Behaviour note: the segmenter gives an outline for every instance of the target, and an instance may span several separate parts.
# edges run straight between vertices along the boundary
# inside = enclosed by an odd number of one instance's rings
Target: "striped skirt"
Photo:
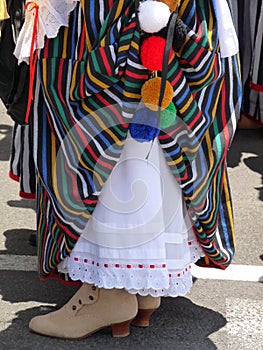
[[[240,45],[240,52],[243,86],[243,97],[242,112],[248,117],[263,125],[263,71],[262,67],[263,63],[263,0],[256,1],[246,0],[233,0],[233,5]]]
[[[13,128],[11,149],[9,177],[15,181],[19,182],[19,196],[23,198],[30,199],[36,199],[36,172],[33,154],[33,136],[32,131],[33,127],[32,125],[24,126],[15,123]]]
[[[62,27],[56,38],[47,40],[38,60],[34,106],[34,129],[38,178],[38,208],[37,213],[39,272],[42,280],[52,277],[62,278],[71,283],[72,279],[85,280],[91,277],[98,285],[103,286],[95,276],[101,263],[103,268],[115,267],[115,271],[121,266],[117,254],[127,254],[125,263],[127,274],[136,262],[138,272],[146,263],[150,277],[151,266],[158,266],[165,276],[160,294],[177,295],[169,290],[169,276],[185,274],[190,282],[189,264],[205,254],[203,259],[197,260],[200,265],[226,268],[230,263],[235,250],[231,199],[226,166],[226,155],[234,134],[241,98],[238,55],[234,54],[230,57],[221,56],[217,29],[216,0],[210,2],[193,0],[182,1],[179,13],[187,31],[186,41],[179,52],[174,52],[168,65],[167,78],[174,90],[173,102],[178,110],[174,124],[162,129],[150,149],[148,144],[133,144],[129,149],[129,126],[140,102],[142,85],[149,79],[149,71],[140,63],[140,35],[133,0],[82,0],[71,14],[69,20],[69,27]],[[163,220],[158,220],[140,237],[138,230],[130,235],[122,231],[124,242],[148,236],[149,240],[138,243],[132,253],[119,246],[98,248],[98,242],[90,239],[91,232],[99,233],[102,227],[107,229],[104,239],[115,233],[108,230],[113,223],[121,224],[127,213],[123,205],[120,217],[110,206],[114,206],[111,196],[110,183],[118,184],[124,196],[129,194],[137,170],[151,182],[154,175],[154,168],[160,173],[163,180],[171,190],[167,201],[169,210],[161,210]],[[151,184],[151,196],[139,191],[143,203],[152,203],[142,216],[146,217],[157,208],[162,208],[162,188],[157,180]],[[134,154],[121,177],[113,176],[125,161],[124,152],[139,151]],[[135,218],[131,216],[124,223],[123,230],[144,225],[139,215]],[[146,163],[145,149],[159,165],[147,172],[143,170]],[[67,269],[81,260],[81,273],[74,277]],[[139,291],[131,283],[125,285],[115,278],[115,285],[124,287],[132,292]],[[153,294],[156,286],[140,285],[140,292]],[[167,249],[172,259],[168,263],[164,247],[169,240],[174,249]],[[174,215],[168,222],[164,218],[170,209]],[[88,242],[87,255],[83,254],[83,242]],[[100,209],[105,195],[107,199],[106,209]],[[134,170],[129,170],[134,157],[136,161]],[[157,228],[160,235],[152,236]],[[140,158],[141,146],[145,156]],[[152,259],[155,248],[157,260]],[[97,214],[101,221],[97,226]],[[85,268],[91,268],[85,276]],[[180,229],[184,224],[188,229]],[[144,259],[148,251],[149,259]],[[192,254],[196,247],[197,254]]]

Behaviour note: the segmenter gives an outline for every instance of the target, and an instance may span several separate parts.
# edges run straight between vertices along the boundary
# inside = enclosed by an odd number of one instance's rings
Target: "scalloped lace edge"
[[[160,262],[154,265],[144,263],[143,268],[138,264],[128,262],[123,265],[116,264],[116,261],[98,259],[95,261],[93,257],[83,256],[77,252],[71,255],[71,257],[64,260],[59,266],[59,272],[68,273],[71,279],[75,281],[79,280],[84,283],[94,284],[100,288],[110,289],[115,288],[127,290],[130,294],[150,295],[154,297],[163,296],[168,296],[172,297],[183,296],[187,294],[192,286],[191,263],[195,263],[203,254],[199,246],[194,245],[189,247],[190,250],[191,260],[185,267],[177,270],[169,270],[166,266],[165,262]]]

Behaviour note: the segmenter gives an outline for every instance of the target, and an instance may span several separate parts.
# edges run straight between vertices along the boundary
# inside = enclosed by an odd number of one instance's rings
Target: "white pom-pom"
[[[164,3],[158,1],[148,0],[140,3],[138,10],[138,17],[141,29],[145,32],[150,33],[154,33],[158,32],[163,28],[167,26],[171,14],[169,7]]]

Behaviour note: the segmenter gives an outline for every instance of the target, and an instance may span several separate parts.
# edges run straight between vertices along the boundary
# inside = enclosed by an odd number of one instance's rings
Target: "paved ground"
[[[72,288],[63,286],[55,281],[39,283],[36,270],[36,249],[28,244],[28,238],[35,229],[35,202],[19,199],[18,194],[18,185],[8,178],[9,152],[12,123],[0,105],[0,261],[0,350],[44,349],[61,350],[89,349],[104,350],[112,349],[121,350],[148,350],[152,349],[163,350],[211,350],[215,349],[224,350],[263,350],[263,284],[258,281],[263,275],[263,261],[259,258],[263,253],[263,131],[238,131],[229,154],[229,172],[232,188],[235,216],[237,251],[233,265],[224,273],[203,269],[193,269],[196,279],[190,294],[185,298],[172,299],[168,298],[163,299],[161,308],[154,314],[151,327],[147,329],[132,328],[130,336],[121,340],[110,337],[110,330],[106,329],[82,341],[66,341],[48,338],[29,333],[28,322],[33,316],[61,305],[75,292]]]

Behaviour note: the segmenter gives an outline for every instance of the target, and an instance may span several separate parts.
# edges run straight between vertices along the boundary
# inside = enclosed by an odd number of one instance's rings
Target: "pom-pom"
[[[187,31],[182,20],[178,18],[177,17],[174,33],[173,42],[172,46],[175,51],[179,51],[186,39]]]
[[[140,27],[144,32],[149,33],[155,33],[159,31],[164,27],[166,26],[169,20],[170,16],[170,11],[169,7],[165,4],[161,2],[155,1],[145,1],[141,3],[140,4],[138,8],[138,16]]]
[[[147,107],[148,108],[152,110],[157,111],[159,107],[160,88],[161,84],[161,79],[160,77],[156,77],[151,79],[150,79],[144,83],[141,90],[141,94],[142,100]],[[170,83],[167,80],[165,83],[165,89],[164,94],[160,108],[163,109],[167,108],[172,101],[174,92],[172,87]]]
[[[174,12],[179,5],[180,4],[180,0],[156,0],[163,3],[164,3],[169,7],[170,11],[170,12]]]
[[[158,123],[158,119],[156,113],[152,111],[147,108],[142,108],[138,110],[137,110],[134,115],[132,121],[132,122],[129,127],[129,130],[132,138],[137,140],[139,142],[148,142],[152,141],[155,137],[159,135],[160,131]]]
[[[161,70],[162,70],[162,65],[164,52],[166,43],[165,39],[159,36],[150,36],[143,41],[141,45],[140,57],[143,66],[152,71]],[[171,58],[172,54],[172,50],[171,49],[169,59]]]
[[[160,120],[160,125],[161,129],[164,129],[169,127],[174,124],[176,116],[176,108],[173,102],[171,102],[167,108],[161,111]]]

